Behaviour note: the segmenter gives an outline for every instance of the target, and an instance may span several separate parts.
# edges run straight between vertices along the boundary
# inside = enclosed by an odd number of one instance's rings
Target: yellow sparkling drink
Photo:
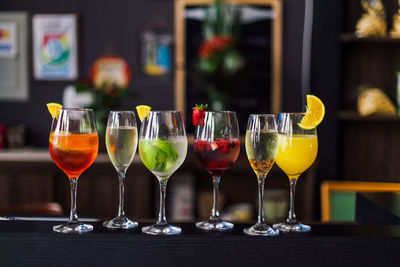
[[[278,152],[276,158],[276,162],[279,167],[283,170],[290,179],[297,178],[306,170],[310,167],[315,160],[317,155],[318,147],[318,140],[316,135],[308,135],[296,134],[292,135],[278,134],[278,145],[279,143]]]

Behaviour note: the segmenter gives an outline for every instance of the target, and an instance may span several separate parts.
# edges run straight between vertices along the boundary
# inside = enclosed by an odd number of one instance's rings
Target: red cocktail
[[[218,203],[218,193],[221,176],[236,160],[240,152],[239,129],[236,113],[231,111],[211,112],[206,111],[203,115],[199,116],[200,120],[196,128],[194,144],[194,152],[201,165],[205,167],[212,177],[213,183],[213,206],[209,220],[196,223],[196,227],[204,230],[221,231],[229,230],[233,228],[233,224],[220,219],[217,203]]]
[[[237,139],[231,139],[217,138],[213,141],[194,140],[194,150],[196,157],[199,161],[207,170],[212,176],[219,176],[223,174],[236,160],[239,154],[240,150],[240,141]]]

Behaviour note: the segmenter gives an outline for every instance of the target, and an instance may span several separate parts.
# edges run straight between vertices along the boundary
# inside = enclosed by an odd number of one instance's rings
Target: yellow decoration
[[[365,90],[359,95],[358,100],[358,112],[363,116],[374,115],[372,114],[381,115],[396,115],[396,110],[394,105],[392,102],[381,89],[377,88],[370,88]]]
[[[64,107],[60,104],[52,102],[53,103],[47,103],[46,105],[50,114],[51,114],[52,118],[55,118],[53,117],[57,116],[57,120],[58,118],[59,113],[58,113],[57,112],[63,108]],[[57,113],[57,114],[57,115],[55,114]]]
[[[165,70],[157,65],[153,64],[154,65],[147,65],[145,68],[145,70],[146,74],[151,75],[161,75],[165,73]]]
[[[322,121],[325,115],[325,107],[322,101],[317,97],[313,95],[307,95],[307,111],[301,122],[298,124],[300,128],[307,129],[313,129],[319,125]]]
[[[400,0],[398,2],[399,9],[397,13],[393,16],[393,22],[392,31],[390,33],[391,36],[395,38],[400,38]]]
[[[361,3],[366,13],[364,13],[357,23],[356,28],[356,33],[357,37],[385,37],[387,30],[387,25],[385,19],[385,10],[381,0],[361,0]]]
[[[147,105],[140,105],[136,106],[136,108],[139,118],[141,121],[149,116],[149,113],[151,109],[151,107]]]

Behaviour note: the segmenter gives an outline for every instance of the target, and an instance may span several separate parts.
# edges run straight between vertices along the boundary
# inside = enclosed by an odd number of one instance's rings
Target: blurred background
[[[32,203],[58,202],[66,213],[69,209],[69,187],[67,178],[53,163],[48,152],[48,139],[51,122],[45,103],[56,102],[69,106],[89,106],[95,108],[100,133],[109,110],[134,110],[136,105],[145,104],[156,110],[178,109],[185,112],[189,143],[193,138],[194,128],[191,123],[191,109],[194,104],[207,103],[214,109],[232,109],[238,112],[241,134],[245,133],[248,114],[264,112],[305,112],[306,94],[315,94],[324,102],[326,109],[325,119],[318,128],[319,148],[317,160],[309,170],[300,177],[296,198],[297,216],[306,221],[321,221],[321,184],[328,181],[397,182],[400,176],[399,153],[397,137],[400,132],[398,112],[397,72],[400,68],[400,39],[396,39],[394,15],[398,13],[398,3],[394,0],[375,1],[313,0],[251,1],[235,1],[235,7],[227,7],[226,14],[217,21],[210,18],[209,6],[200,2],[173,0],[98,1],[94,4],[88,1],[2,0],[0,6],[0,207],[1,213],[22,212],[21,206]],[[170,179],[167,201],[170,220],[196,220],[210,215],[212,180],[194,157],[193,146],[189,145],[187,160]],[[117,176],[102,145],[97,161],[79,178],[78,209],[82,216],[110,218],[116,214],[118,197]],[[257,181],[242,146],[239,159],[223,176],[220,191],[224,216],[235,221],[250,221],[256,218]],[[126,175],[126,213],[131,218],[153,218],[157,212],[158,184],[136,156]],[[278,167],[274,166],[267,178],[265,202],[268,221],[273,222],[285,219],[288,207],[288,180]],[[354,216],[351,210],[338,219],[351,221]],[[218,52],[217,58],[210,58],[210,49]],[[210,33],[210,29],[221,24],[220,30]],[[371,16],[370,20],[358,21],[366,14]],[[226,40],[217,40],[219,35],[231,36]],[[345,201],[351,201],[352,196],[346,196]]]

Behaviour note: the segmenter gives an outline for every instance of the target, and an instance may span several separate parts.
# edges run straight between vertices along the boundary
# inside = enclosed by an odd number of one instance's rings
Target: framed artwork
[[[27,12],[2,12],[0,14],[0,101],[28,101],[29,97],[29,88],[28,84],[29,80],[28,65],[29,60],[28,55],[29,55],[28,40],[29,35],[28,26],[29,16]]]
[[[170,74],[172,68],[171,63],[171,53],[170,49],[172,41],[172,35],[167,33],[158,32],[154,30],[148,30],[142,33],[141,51],[142,65],[141,67],[143,74],[150,76],[159,76],[166,75]]]
[[[186,117],[190,117],[191,107],[195,104],[208,103],[212,110],[233,110],[237,111],[240,129],[245,130],[249,113],[278,113],[281,108],[282,23],[282,0],[229,0],[221,1],[219,5],[213,0],[175,0],[175,109],[183,111]]]
[[[67,81],[76,80],[79,74],[78,65],[78,35],[77,31],[78,25],[78,15],[71,13],[45,13],[41,14],[37,13],[32,15],[32,49],[33,79],[40,81]]]

